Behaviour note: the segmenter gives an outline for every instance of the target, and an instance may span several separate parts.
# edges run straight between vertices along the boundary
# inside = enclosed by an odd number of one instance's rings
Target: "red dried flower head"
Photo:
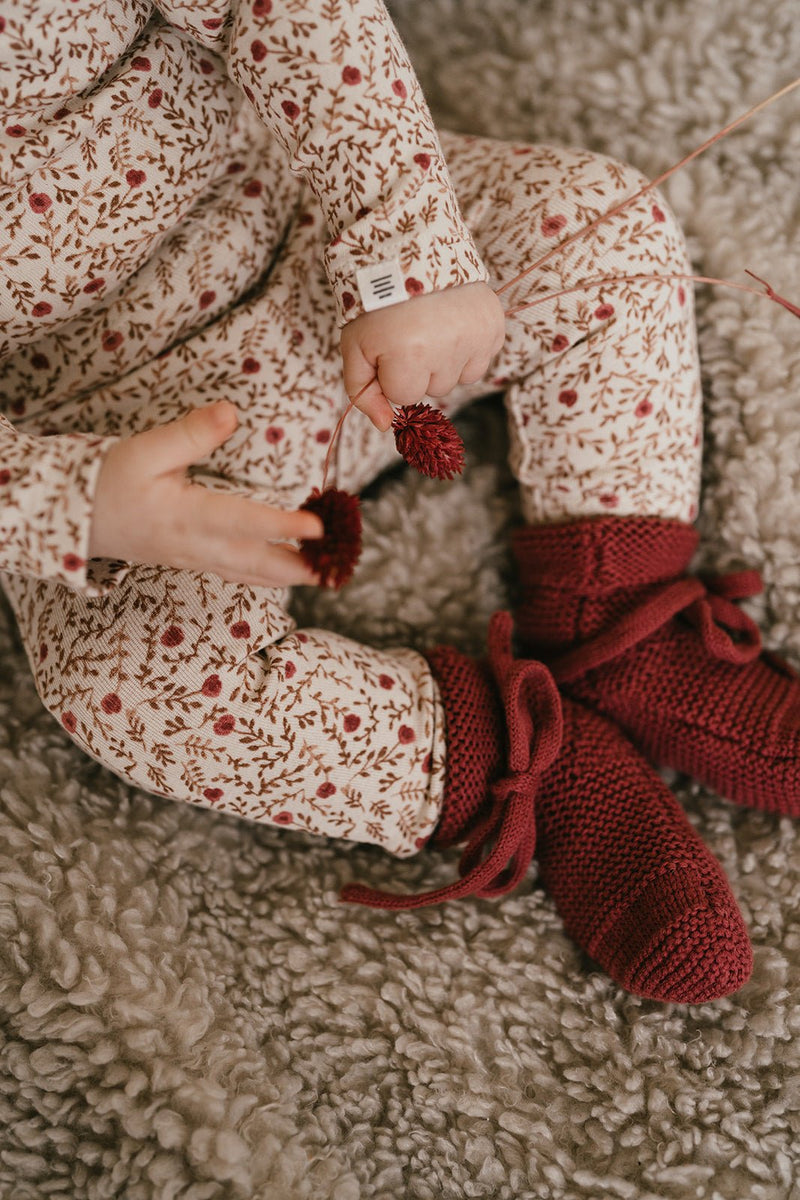
[[[362,522],[358,497],[339,489],[328,487],[323,492],[315,487],[300,509],[312,512],[322,520],[325,535],[320,539],[302,539],[299,549],[303,560],[319,577],[321,584],[338,589],[350,580],[361,553],[362,537]]]
[[[392,424],[397,448],[405,461],[426,476],[448,481],[462,472],[464,464],[464,448],[462,440],[451,421],[440,411],[427,404],[417,403],[397,409]]]

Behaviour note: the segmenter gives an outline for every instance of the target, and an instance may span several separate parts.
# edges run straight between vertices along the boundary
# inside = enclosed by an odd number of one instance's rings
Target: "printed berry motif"
[[[563,230],[567,223],[566,217],[561,213],[556,215],[548,216],[543,219],[541,226],[541,231],[544,236],[549,238],[554,237]]]

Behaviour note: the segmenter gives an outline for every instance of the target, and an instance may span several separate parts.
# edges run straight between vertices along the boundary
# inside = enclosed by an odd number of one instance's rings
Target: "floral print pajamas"
[[[396,855],[414,854],[435,829],[442,802],[448,740],[441,700],[425,659],[411,649],[377,650],[321,629],[297,629],[286,609],[287,591],[236,585],[209,574],[87,558],[94,488],[104,453],[115,441],[223,397],[234,402],[241,418],[235,434],[192,473],[199,484],[294,509],[319,484],[333,429],[346,403],[338,344],[342,326],[373,306],[480,280],[497,288],[645,182],[635,169],[588,151],[436,131],[402,44],[380,0],[183,0],[13,0],[0,6],[2,132],[0,143],[0,579],[13,607],[42,701],[85,752],[148,791],[264,821],[381,845]],[[506,342],[488,377],[437,402],[449,413],[498,388],[505,389],[514,467],[528,521],[554,521],[610,511],[693,519],[700,480],[700,389],[691,287],[683,282],[638,281],[574,289],[508,317]],[[662,197],[650,192],[502,294],[505,307],[607,276],[688,272],[683,236]],[[355,412],[344,425],[329,481],[355,492],[397,458],[392,440]]]

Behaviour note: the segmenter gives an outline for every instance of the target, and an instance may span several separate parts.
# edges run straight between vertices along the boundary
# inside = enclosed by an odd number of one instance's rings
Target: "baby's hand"
[[[393,416],[392,405],[417,403],[425,396],[444,397],[458,384],[472,384],[487,373],[492,358],[501,350],[505,336],[504,310],[498,297],[486,283],[476,282],[434,292],[363,314],[344,327],[341,337],[344,383],[348,396],[352,398],[371,380],[375,382],[365,390],[356,405],[380,431],[389,430]]]
[[[320,582],[288,540],[322,537],[324,531],[320,517],[304,511],[283,511],[244,496],[217,493],[191,481],[186,469],[205,458],[234,432],[238,419],[235,407],[226,400],[190,411],[188,415],[121,440],[110,447],[98,473],[88,555],[217,574],[226,581],[264,587],[279,587]]]

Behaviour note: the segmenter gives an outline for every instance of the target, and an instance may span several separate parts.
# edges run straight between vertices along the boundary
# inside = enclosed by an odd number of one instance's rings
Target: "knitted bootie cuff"
[[[686,570],[697,548],[698,536],[694,528],[679,521],[663,518],[634,516],[585,518],[562,524],[522,527],[513,536],[512,543],[523,589],[543,585],[549,588],[574,590],[585,596],[602,595],[619,588],[653,583],[678,577]]]
[[[447,752],[444,798],[439,822],[429,842],[431,846],[443,848],[459,843],[467,838],[486,808],[491,784],[502,770],[505,747],[505,729],[500,699],[488,666],[471,658],[452,647],[442,646],[426,651],[425,656],[438,685],[444,708]]]

